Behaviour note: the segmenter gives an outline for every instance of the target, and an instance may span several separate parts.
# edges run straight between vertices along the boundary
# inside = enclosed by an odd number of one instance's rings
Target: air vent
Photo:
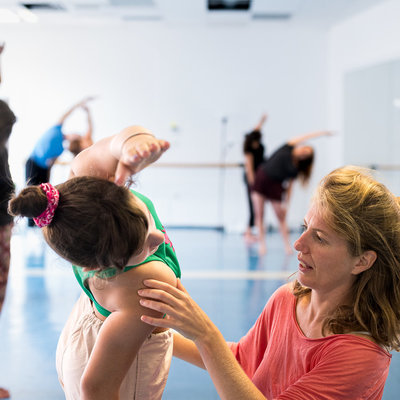
[[[109,0],[110,5],[113,6],[136,7],[154,7],[155,5],[153,0]]]
[[[253,20],[261,20],[259,21],[266,20],[287,20],[291,18],[292,16],[292,14],[286,13],[256,13],[258,14],[253,14],[252,17]]]
[[[124,15],[122,18],[123,21],[133,21],[144,22],[161,21],[162,19],[162,17],[157,15],[147,15],[149,16],[143,15]]]
[[[64,7],[59,4],[55,3],[21,3],[21,5],[29,10],[34,11],[64,11],[65,9]]]
[[[250,9],[251,1],[252,0],[208,0],[208,10],[213,11],[247,11]]]

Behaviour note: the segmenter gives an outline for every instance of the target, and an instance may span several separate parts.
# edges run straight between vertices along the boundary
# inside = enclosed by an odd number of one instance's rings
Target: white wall
[[[265,141],[269,153],[292,136],[317,129],[336,128],[327,124],[327,34],[321,31],[288,23],[215,26],[173,26],[158,22],[99,26],[33,25],[1,26],[1,39],[7,43],[2,59],[3,79],[2,95],[8,98],[19,119],[10,141],[10,159],[14,178],[20,186],[24,179],[23,164],[37,139],[67,107],[86,95],[100,96],[92,105],[96,139],[115,133],[129,124],[140,124],[153,129],[156,134],[171,141],[172,146],[162,162],[242,162],[242,135],[254,126],[263,112],[269,112],[270,118],[264,129]],[[152,197],[165,224],[213,226],[222,224],[229,230],[244,230],[247,218],[247,207],[241,169],[231,169],[224,174],[217,170],[154,168],[140,174],[138,188]],[[323,138],[314,142],[317,149],[317,160],[312,183],[306,191],[296,186],[288,223],[296,227],[301,223],[312,188],[331,166],[336,164],[339,154],[331,154],[330,147],[336,140]],[[83,123],[81,114],[66,126],[66,130],[78,130]],[[53,179],[62,179],[67,174],[65,170],[54,170]],[[222,117],[227,118],[224,144],[221,140]],[[223,190],[219,189],[222,177],[225,183]]]

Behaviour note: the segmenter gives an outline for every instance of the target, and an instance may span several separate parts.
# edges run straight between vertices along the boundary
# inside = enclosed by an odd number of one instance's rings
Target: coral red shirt
[[[229,343],[232,351],[248,376],[257,387],[268,399],[293,400],[334,400],[381,399],[392,355],[368,339],[350,334],[333,335],[317,339],[306,338],[296,321],[296,299],[288,284],[278,289],[270,299],[253,327],[238,343]]]

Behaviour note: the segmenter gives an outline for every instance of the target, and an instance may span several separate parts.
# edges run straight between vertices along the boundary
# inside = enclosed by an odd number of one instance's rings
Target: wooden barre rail
[[[384,171],[399,171],[400,169],[400,165],[390,164],[372,164],[365,166],[373,170]]]
[[[244,167],[244,163],[161,163],[157,162],[149,166],[151,167],[170,168],[236,168],[240,168]],[[71,161],[56,161],[55,164],[58,165],[70,165]]]
[[[244,164],[238,163],[156,163],[152,166],[156,167],[171,168],[231,168],[244,167]]]
[[[149,166],[151,167],[170,168],[243,168],[245,164],[241,163],[172,163],[163,163],[157,162]],[[400,165],[390,164],[369,164],[363,166],[373,170],[388,171],[400,171]],[[55,164],[60,165],[70,165],[71,161],[60,161],[56,160]]]

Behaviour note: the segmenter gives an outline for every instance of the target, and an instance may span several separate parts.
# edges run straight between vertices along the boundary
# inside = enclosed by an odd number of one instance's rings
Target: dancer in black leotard
[[[245,238],[247,241],[251,241],[255,238],[252,233],[252,228],[254,225],[254,210],[251,197],[251,187],[254,183],[255,179],[255,174],[258,167],[264,160],[264,154],[265,150],[261,140],[262,136],[261,129],[267,118],[267,114],[263,114],[260,120],[253,130],[245,135],[245,138],[243,146],[243,151],[245,156],[244,165],[244,180],[246,185],[249,208],[249,220],[247,228],[245,232]]]
[[[266,201],[270,201],[275,212],[279,223],[279,228],[284,240],[285,250],[288,255],[293,252],[289,239],[289,234],[286,221],[286,217],[293,181],[298,177],[305,185],[310,178],[314,157],[314,149],[310,146],[301,144],[308,139],[331,134],[331,132],[325,131],[317,131],[293,138],[286,143],[273,153],[266,161],[261,164],[257,170],[254,183],[252,187],[252,198],[255,214],[255,222],[258,229],[259,250],[259,254],[262,255],[266,253],[265,233],[264,222],[264,205]]]

